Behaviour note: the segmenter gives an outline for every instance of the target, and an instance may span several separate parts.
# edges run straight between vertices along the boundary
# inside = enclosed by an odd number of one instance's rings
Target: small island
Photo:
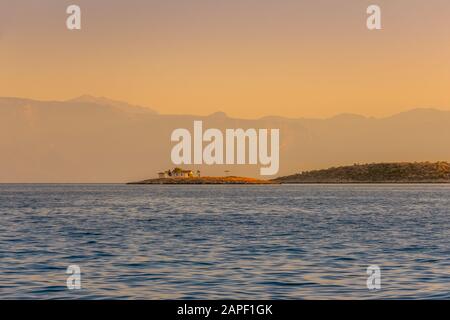
[[[349,166],[334,167],[327,169],[301,172],[297,174],[277,178],[273,180],[282,184],[289,183],[297,183],[302,184],[313,183],[450,183],[450,164],[447,162],[403,162],[401,163],[384,163],[362,164],[356,164]]]
[[[250,185],[269,184],[279,184],[279,182],[272,180],[265,180],[253,178],[245,177],[230,176],[226,176],[208,177],[210,176],[201,177],[200,171],[196,171],[195,173],[191,170],[185,170],[181,168],[174,168],[173,170],[169,170],[162,172],[158,172],[158,178],[153,179],[149,179],[141,181],[128,183],[129,184],[168,184],[172,185],[176,184],[180,185],[187,184],[205,184],[209,185],[214,184],[214,185],[221,184],[231,184],[235,185],[240,184]]]
[[[267,184],[280,184],[276,181],[267,180],[263,180],[252,178],[245,177],[229,176],[222,177],[218,176],[219,177],[184,177],[166,178],[162,178],[150,179],[137,182],[132,182],[127,184],[180,184],[178,185],[185,184],[242,184],[248,185]]]

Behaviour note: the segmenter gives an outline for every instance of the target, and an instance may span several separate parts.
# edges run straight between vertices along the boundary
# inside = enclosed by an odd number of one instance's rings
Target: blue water
[[[110,298],[133,299],[304,299],[450,298],[450,185],[323,185],[235,186],[69,185],[0,185],[0,298],[70,299],[75,298],[98,299]],[[66,286],[66,268],[73,263],[81,267],[81,290],[68,290]],[[366,268],[370,265],[378,265],[381,270],[381,290],[368,291]]]

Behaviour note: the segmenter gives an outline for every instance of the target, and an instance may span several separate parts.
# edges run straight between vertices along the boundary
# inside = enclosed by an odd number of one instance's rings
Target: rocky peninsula
[[[399,163],[383,163],[361,164],[356,164],[349,166],[334,167],[321,170],[307,171],[296,174],[275,179],[274,181],[281,183],[450,183],[450,164],[447,162],[401,162]]]

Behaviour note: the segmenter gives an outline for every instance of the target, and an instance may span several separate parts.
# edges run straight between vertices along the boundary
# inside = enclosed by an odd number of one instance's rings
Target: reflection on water
[[[88,298],[197,299],[241,298],[262,299],[360,298],[449,298],[450,276],[450,185],[384,185],[210,186],[45,185],[0,185],[0,298]],[[66,287],[66,267],[76,263],[82,268],[82,290],[70,292]],[[380,265],[382,274],[382,290],[368,291],[366,268],[371,264]]]

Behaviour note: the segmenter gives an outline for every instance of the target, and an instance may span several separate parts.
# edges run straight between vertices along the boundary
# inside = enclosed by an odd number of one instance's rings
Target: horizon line
[[[425,111],[450,112],[450,109],[442,109],[439,107],[413,107],[413,108],[383,116],[376,116],[364,115],[356,113],[346,112],[338,113],[334,115],[320,118],[318,117],[306,117],[302,116],[298,117],[290,117],[279,115],[274,115],[274,114],[251,118],[230,116],[225,112],[221,110],[218,110],[208,114],[202,115],[183,113],[160,113],[159,111],[147,106],[136,104],[121,100],[113,99],[103,96],[97,96],[89,94],[83,94],[67,99],[43,99],[29,98],[14,96],[0,96],[0,99],[5,99],[28,100],[41,103],[50,102],[52,103],[57,102],[62,103],[74,101],[81,98],[91,98],[100,100],[101,99],[109,101],[109,102],[126,104],[133,107],[139,107],[155,113],[155,115],[164,116],[179,116],[204,117],[202,118],[220,115],[230,119],[241,120],[263,120],[267,118],[277,118],[289,120],[332,120],[332,119],[344,116],[350,116],[362,118],[370,120],[378,120],[387,119],[398,115],[416,111]],[[88,102],[85,103],[89,103],[101,105],[109,105],[104,103],[92,101]]]

